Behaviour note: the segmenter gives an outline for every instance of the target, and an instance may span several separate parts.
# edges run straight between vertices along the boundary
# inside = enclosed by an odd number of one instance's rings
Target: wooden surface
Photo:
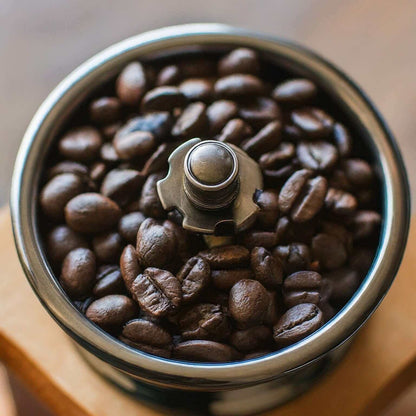
[[[8,211],[4,209],[0,215],[0,262],[1,266],[0,293],[0,358],[57,416],[117,416],[124,414],[131,416],[157,416],[156,412],[143,406],[104,381],[90,369],[75,351],[72,342],[46,313],[30,288],[21,270],[15,251]],[[416,224],[413,224],[408,249],[397,279],[380,308],[361,331],[347,356],[337,368],[310,391],[297,400],[265,415],[272,416],[296,416],[304,414],[311,416],[333,416],[378,415],[379,411],[416,378],[416,303],[413,298],[416,291],[416,263],[413,258],[416,251]]]

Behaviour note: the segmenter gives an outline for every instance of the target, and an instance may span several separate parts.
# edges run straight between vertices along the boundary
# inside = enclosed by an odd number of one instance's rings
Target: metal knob
[[[239,148],[235,146],[213,140],[202,141],[196,138],[188,141],[177,148],[169,157],[169,171],[166,177],[158,182],[157,187],[159,198],[165,210],[177,209],[183,216],[183,227],[192,231],[208,234],[223,235],[231,234],[250,226],[255,219],[258,207],[253,200],[254,192],[263,187],[261,171],[257,163]]]

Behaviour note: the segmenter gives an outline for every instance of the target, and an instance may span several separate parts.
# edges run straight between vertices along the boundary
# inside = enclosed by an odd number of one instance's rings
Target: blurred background
[[[156,1],[120,0],[116,1],[94,0],[0,0],[0,203],[6,205],[15,155],[24,132],[38,106],[59,81],[87,58],[104,48],[131,35],[162,26],[193,22],[222,22],[264,32],[301,43],[313,49],[340,67],[362,86],[380,110],[399,142],[409,171],[411,185],[416,189],[416,175],[411,175],[416,157],[416,80],[416,0],[218,0],[200,1],[194,0]],[[416,415],[416,407],[411,407],[416,400],[414,392],[406,395],[403,406],[393,409],[391,415]],[[8,416],[14,412],[6,394],[1,393],[0,414]],[[0,391],[6,391],[8,385],[0,383]]]

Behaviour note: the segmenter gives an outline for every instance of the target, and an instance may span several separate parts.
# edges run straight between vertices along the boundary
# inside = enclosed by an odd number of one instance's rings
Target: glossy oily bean
[[[192,101],[199,101],[206,102],[211,100],[214,95],[213,81],[211,79],[203,78],[191,78],[183,81],[179,86],[179,91],[185,96],[187,100]]]
[[[225,344],[207,340],[191,340],[189,341],[182,342],[175,346],[173,353],[173,358],[190,361],[203,362],[227,362],[236,360],[239,356],[239,355],[235,349]]]
[[[266,97],[258,97],[249,100],[243,103],[239,110],[239,116],[250,125],[255,128],[261,128],[270,122],[281,119],[281,113],[280,109],[276,103],[272,100]]]
[[[191,257],[178,273],[177,276],[182,286],[182,297],[184,302],[194,301],[208,285],[210,282],[211,276],[211,272],[209,264],[207,261],[200,257]]]
[[[329,135],[333,128],[333,119],[326,113],[322,110],[317,108],[307,107],[294,110],[291,114],[291,119],[295,126],[299,127],[309,139],[318,139],[323,138]]]
[[[156,85],[159,86],[167,85],[171,85],[175,84],[180,81],[181,77],[180,68],[176,65],[168,65],[164,67],[163,67],[158,74],[156,82]]]
[[[128,134],[116,135],[114,139],[114,148],[118,156],[124,160],[128,160],[147,155],[155,148],[156,144],[156,140],[152,133],[144,131],[134,131]]]
[[[206,111],[206,106],[201,102],[197,102],[189,105],[185,108],[181,115],[177,120],[172,130],[172,135],[182,137],[188,138],[192,138],[197,136],[203,133],[206,127],[207,122]]]
[[[301,165],[305,168],[321,172],[330,170],[336,163],[338,158],[338,154],[336,148],[331,144],[327,142],[321,141],[315,142],[303,142],[298,145],[297,150],[297,156]]]
[[[233,74],[224,77],[217,80],[214,87],[216,94],[222,97],[229,98],[233,99],[246,96],[252,96],[261,95],[265,89],[264,85],[260,79],[255,76],[248,74]]]
[[[249,125],[240,119],[236,118],[231,120],[225,125],[220,134],[218,138],[219,141],[230,143],[235,145],[239,145],[244,139],[251,135],[252,135],[253,131]]]
[[[146,218],[142,213],[138,211],[134,211],[123,216],[120,220],[118,226],[118,231],[122,238],[127,242],[134,245],[136,244],[137,236],[138,231],[141,225]]]
[[[128,322],[123,328],[122,332],[122,336],[134,342],[158,347],[162,347],[171,343],[172,342],[172,338],[168,331],[167,331],[160,326],[148,320],[142,319],[135,319]]]
[[[248,279],[253,279],[254,277],[253,273],[251,269],[233,269],[229,270],[212,270],[211,276],[213,285],[217,288],[221,290],[230,290],[235,284],[241,280]]]
[[[272,189],[268,189],[256,193],[254,200],[256,204],[260,207],[260,211],[257,215],[257,222],[262,226],[266,228],[271,228],[275,226],[279,215],[279,201],[278,203],[279,196],[277,191]]]
[[[121,114],[121,104],[119,100],[115,97],[102,97],[91,102],[89,109],[90,120],[94,123],[103,125],[112,123],[116,121],[120,118]]]
[[[260,349],[269,347],[272,343],[272,332],[270,328],[261,324],[260,326],[256,326],[246,329],[236,331],[231,334],[230,341],[231,345],[241,352],[246,353]]]
[[[221,269],[228,269],[242,266],[248,263],[250,255],[249,251],[245,247],[236,245],[231,245],[229,246],[215,247],[211,249],[201,252],[198,255],[204,259],[209,263],[212,268]]]
[[[281,139],[281,134],[282,126],[279,121],[273,121],[264,127],[253,137],[244,142],[241,147],[245,152],[252,156],[258,156],[262,154],[272,150],[277,147]]]
[[[298,304],[307,303],[319,304],[320,300],[320,290],[322,282],[322,278],[319,273],[312,271],[298,271],[286,277],[283,283],[283,298],[286,306],[290,308]]]
[[[132,286],[134,281],[138,275],[142,273],[142,269],[140,265],[137,257],[135,248],[131,245],[127,245],[124,249],[121,255],[120,260],[120,268],[121,272],[125,285],[130,292],[132,291]]]
[[[214,102],[209,106],[207,108],[206,113],[208,120],[209,130],[212,134],[216,134],[220,132],[229,120],[233,119],[238,113],[238,107],[236,103],[232,101],[228,100],[219,100]]]
[[[144,215],[156,218],[162,218],[165,216],[165,212],[162,206],[158,195],[156,186],[158,181],[165,177],[164,173],[159,172],[149,175],[146,181],[143,186],[139,202],[139,207]]]
[[[278,102],[284,105],[295,106],[305,104],[315,97],[317,93],[317,88],[314,83],[306,79],[298,78],[300,79],[291,79],[280,84],[275,88],[272,94],[273,98]]]
[[[125,67],[118,77],[116,83],[116,89],[117,95],[121,101],[125,104],[130,105],[134,105],[139,103],[139,101],[144,94],[146,89],[147,82],[145,70],[140,62],[132,62]]]
[[[251,267],[254,273],[255,279],[261,283],[267,288],[276,288],[282,283],[283,275],[283,269],[282,264],[280,260],[272,256],[270,252],[263,247],[255,247],[251,252]]]
[[[92,291],[95,298],[100,298],[108,295],[115,294],[124,294],[125,290],[125,286],[120,270],[117,266],[103,266],[101,271],[97,274],[97,281]]]
[[[147,92],[143,98],[142,103],[142,109],[145,111],[170,111],[177,107],[182,107],[186,102],[186,98],[182,93],[177,87],[169,86],[161,86],[153,89]]]
[[[123,241],[119,233],[115,232],[107,232],[109,233],[100,234],[94,237],[92,241],[92,247],[97,259],[101,263],[112,263],[117,262],[123,249]]]
[[[80,162],[89,162],[98,156],[102,143],[102,139],[98,130],[92,127],[86,126],[75,128],[66,133],[59,141],[58,146],[60,154],[68,159]]]
[[[233,50],[221,59],[218,64],[218,73],[222,76],[238,73],[236,74],[251,74],[258,75],[260,68],[260,63],[257,54],[254,50],[246,48],[238,48]]]

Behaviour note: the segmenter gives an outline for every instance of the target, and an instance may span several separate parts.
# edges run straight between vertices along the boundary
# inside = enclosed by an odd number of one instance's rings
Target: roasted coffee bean
[[[161,171],[168,168],[168,159],[171,153],[175,148],[178,144],[174,143],[170,144],[166,143],[162,143],[152,154],[147,160],[142,169],[141,174],[145,176]]]
[[[180,81],[181,77],[181,75],[180,68],[176,65],[168,65],[164,67],[163,67],[158,74],[156,82],[156,86],[173,85]]]
[[[109,233],[100,234],[94,237],[92,241],[92,247],[98,261],[102,263],[110,263],[117,262],[123,249],[123,241],[119,233],[115,232],[107,232]]]
[[[307,170],[299,170],[292,175],[287,181],[282,188],[279,195],[279,208],[284,213],[290,213],[292,220],[296,222],[305,222],[313,218],[321,209],[324,204],[325,197],[327,192],[327,183],[326,178],[319,176],[310,180],[311,172]]]
[[[339,155],[344,158],[349,157],[352,151],[352,139],[348,131],[345,126],[340,123],[335,123],[333,129],[333,135],[334,141],[337,147]]]
[[[373,172],[369,163],[363,160],[359,159],[346,159],[342,164],[345,174],[347,179],[353,187],[367,187],[372,185],[374,178]]]
[[[178,273],[177,277],[181,283],[182,287],[182,297],[184,302],[194,301],[208,285],[210,282],[211,271],[208,262],[200,257],[191,257]]]
[[[178,326],[181,333],[182,339],[186,340],[191,339],[206,339],[216,341],[221,341],[227,338],[230,333],[230,323],[223,308],[219,305],[205,303],[201,303],[184,310],[179,314],[178,321]]]
[[[306,134],[298,127],[295,125],[289,122],[286,124],[284,124],[283,129],[283,139],[291,142],[298,143],[306,138]]]
[[[381,218],[380,214],[374,211],[362,210],[361,211],[357,211],[353,218],[352,222],[353,236],[355,240],[363,239],[372,236],[379,227],[381,222]]]
[[[290,162],[296,154],[296,150],[294,145],[289,142],[283,142],[279,143],[275,150],[265,153],[259,158],[259,164],[262,169],[275,169],[281,167],[285,164]]]
[[[235,237],[233,236],[218,236],[214,235],[206,234],[203,237],[204,242],[208,248],[220,247],[223,246],[234,245],[235,241]]]
[[[164,358],[171,358],[172,352],[172,345],[166,345],[162,347],[158,347],[141,343],[134,342],[127,338],[123,336],[119,336],[119,340],[131,347],[137,350],[156,356]]]
[[[117,266],[104,266],[103,270],[97,274],[97,282],[93,289],[93,294],[95,298],[100,298],[108,295],[115,294],[123,294],[125,291],[125,286],[120,270]]]
[[[71,199],[80,194],[85,190],[85,185],[80,176],[70,173],[62,173],[52,178],[43,188],[40,195],[40,203],[43,213],[50,218],[58,221],[64,219],[64,209],[66,205]]]
[[[206,113],[208,120],[209,127],[209,131],[213,134],[217,134],[222,130],[229,120],[233,119],[237,115],[238,111],[238,107],[236,103],[232,101],[226,100],[219,100],[214,102],[209,106],[207,108]]]
[[[101,146],[100,153],[100,157],[105,163],[113,165],[120,161],[120,158],[114,147],[112,143],[108,142],[109,143],[105,143]]]
[[[280,307],[277,301],[277,299],[276,292],[271,291],[267,291],[268,299],[268,305],[265,316],[264,317],[264,324],[269,326],[273,326],[276,323],[280,316]]]
[[[315,97],[317,93],[317,89],[314,83],[309,80],[300,78],[301,79],[291,79],[280,84],[275,88],[272,94],[273,98],[280,104],[291,106],[297,106],[305,104]]]
[[[272,100],[266,97],[258,97],[251,99],[247,102],[243,103],[239,110],[239,116],[254,128],[258,129],[263,127],[267,124],[273,121],[281,119],[281,113],[279,108],[276,103]]]
[[[290,163],[290,164],[274,170],[270,169],[263,170],[263,175],[265,179],[268,186],[281,186],[281,183],[288,179],[297,169],[297,167],[294,163]]]
[[[64,259],[69,252],[77,248],[88,248],[88,243],[86,239],[81,234],[77,233],[67,226],[65,225],[59,225],[52,229],[49,233],[47,237],[47,252],[51,260],[54,265],[59,265]]]
[[[147,92],[143,98],[142,103],[142,109],[145,111],[170,111],[177,107],[182,107],[186,103],[186,99],[182,92],[176,87],[172,86],[160,86],[162,87],[157,87]]]
[[[335,214],[338,215],[351,215],[356,209],[358,205],[356,198],[351,194],[342,190],[337,189],[333,188],[329,188],[327,194],[325,198],[325,207]]]
[[[128,322],[124,327],[122,331],[122,336],[136,343],[144,344],[157,347],[162,347],[172,343],[172,336],[165,329],[158,325],[148,320],[142,319],[135,319]]]
[[[187,234],[184,229],[176,224],[169,220],[163,221],[163,226],[171,236],[170,238],[174,240],[174,242],[176,249],[176,253],[175,260],[181,265],[190,258],[189,250],[188,245],[188,239]]]
[[[179,91],[185,96],[187,100],[192,101],[197,101],[208,102],[213,98],[214,94],[214,84],[211,79],[201,78],[191,78],[183,81],[179,86]]]
[[[286,217],[281,217],[278,221],[276,228],[276,232],[277,240],[279,244],[289,244],[294,241],[301,243],[307,244],[309,245],[312,239],[317,232],[318,228],[318,223],[315,219],[302,223],[292,222]]]
[[[336,269],[343,266],[347,260],[348,254],[344,243],[340,239],[333,235],[322,233],[315,236],[312,240],[312,254],[314,259],[318,260],[321,266],[325,269],[331,270]]]
[[[94,300],[92,297],[90,297],[85,300],[77,300],[73,301],[73,303],[80,312],[85,315],[86,311],[90,305]]]
[[[254,50],[246,48],[238,48],[233,50],[226,55],[219,61],[218,66],[218,73],[222,76],[238,73],[236,74],[251,74],[258,75],[260,68],[260,63],[257,54]]]
[[[164,173],[159,172],[159,173],[150,174],[143,186],[141,195],[139,203],[140,210],[147,216],[157,218],[161,218],[165,217],[165,212],[161,204],[157,191],[157,182],[165,177]]]
[[[176,311],[180,304],[182,299],[181,285],[178,279],[168,271],[159,269],[154,267],[148,267],[143,273],[138,275],[134,281],[132,287],[132,293],[142,309],[151,316],[158,317],[163,317]]]
[[[156,141],[152,133],[144,131],[136,131],[126,134],[116,135],[114,139],[114,148],[117,153],[119,157],[125,160],[129,160],[149,154],[156,146]]]
[[[88,177],[89,171],[87,166],[77,162],[69,161],[65,160],[65,161],[60,162],[55,165],[49,169],[47,176],[48,180],[52,179],[54,177],[64,173],[68,173],[78,175],[82,179]]]
[[[104,140],[109,141],[113,139],[118,130],[122,127],[122,121],[118,121],[104,126],[100,129],[100,132]]]
[[[297,342],[316,331],[323,323],[323,315],[319,308],[313,304],[304,303],[295,306],[289,309],[279,320],[273,329],[273,335],[276,345],[280,347],[288,346]]]
[[[219,290],[214,287],[210,285],[203,292],[200,299],[201,302],[206,303],[217,304],[222,306],[227,309],[228,309],[228,293],[225,292],[221,290]]]
[[[206,106],[201,102],[196,102],[187,106],[184,110],[181,115],[177,120],[172,130],[172,135],[187,138],[192,138],[199,135],[203,133],[206,127],[207,120],[206,113]]]
[[[321,141],[314,142],[302,142],[298,145],[297,150],[297,156],[301,165],[305,168],[320,172],[330,170],[336,163],[338,158],[338,154],[336,148],[331,144],[327,142]]]
[[[181,71],[185,77],[190,78],[194,78],[216,76],[216,63],[211,59],[207,59],[200,57],[188,57],[187,59],[181,62],[180,67]]]
[[[283,267],[287,274],[291,274],[297,271],[309,269],[311,261],[309,249],[307,245],[299,243],[292,243],[285,246],[278,246],[274,249],[272,254],[277,257],[282,261]]]
[[[76,248],[68,253],[63,262],[60,282],[66,293],[73,299],[81,299],[86,297],[91,290],[95,280],[96,268],[96,261],[94,253],[90,250],[86,248]]]
[[[231,245],[227,246],[215,247],[205,251],[200,252],[198,255],[207,261],[212,268],[219,269],[230,269],[243,266],[249,262],[250,253],[247,248],[237,245]]]
[[[135,245],[136,244],[138,229],[139,231],[140,226],[146,218],[140,211],[136,211],[127,214],[123,216],[120,220],[118,225],[118,229],[119,233],[124,240],[131,244]]]
[[[130,292],[132,292],[132,286],[134,281],[138,275],[142,273],[142,270],[139,264],[138,258],[134,246],[128,244],[124,249],[121,255],[120,260],[120,268],[121,272],[125,285]]]
[[[282,283],[283,275],[283,269],[281,261],[277,258],[273,257],[270,252],[263,247],[255,247],[251,252],[251,267],[254,273],[255,277],[260,283],[267,288],[275,289]]]
[[[112,332],[120,330],[123,324],[132,319],[138,314],[139,310],[135,302],[131,299],[123,295],[115,294],[105,296],[91,303],[86,312],[86,317],[103,329]]]
[[[173,358],[190,361],[203,362],[227,362],[236,360],[239,356],[236,350],[228,345],[208,340],[191,340],[189,341],[181,342],[174,347],[173,354]]]
[[[145,70],[142,65],[138,62],[132,62],[125,67],[117,79],[116,84],[116,89],[117,95],[124,104],[131,105],[136,105],[144,94],[146,90],[147,85],[146,74]]]
[[[329,299],[331,304],[335,306],[341,306],[345,304],[352,296],[356,291],[361,283],[360,278],[358,272],[348,267],[344,267],[324,274],[324,278],[329,280],[331,283],[331,290]]]
[[[139,194],[140,189],[144,182],[144,177],[137,171],[130,169],[113,169],[105,177],[101,186],[100,192],[105,196],[115,201],[121,206],[126,205],[134,196]]]
[[[359,272],[361,276],[365,276],[373,262],[375,253],[373,248],[365,247],[356,247],[351,254],[349,260],[349,264],[351,268]]]
[[[233,74],[218,79],[215,84],[214,87],[216,94],[220,96],[225,98],[229,98],[233,99],[242,97],[263,95],[262,94],[265,90],[265,86],[261,80],[255,76],[250,74]]]
[[[89,162],[98,157],[100,149],[102,145],[102,139],[98,130],[89,126],[83,126],[81,127],[75,128],[69,131],[59,140],[58,145],[59,153],[64,157],[79,162]]]
[[[213,285],[217,288],[221,290],[229,290],[233,287],[235,283],[239,282],[240,280],[249,279],[253,279],[254,276],[252,270],[248,269],[233,269],[229,270],[212,270],[211,275]]]
[[[277,234],[273,231],[263,231],[254,229],[246,232],[243,235],[242,241],[245,246],[249,249],[260,246],[270,249],[277,244]]]
[[[118,205],[110,199],[98,193],[85,193],[77,196],[69,201],[65,208],[65,218],[67,223],[72,229],[81,233],[94,233],[107,231],[117,224],[121,216],[121,211]]]
[[[263,153],[269,152],[277,147],[281,139],[281,134],[282,126],[279,121],[273,121],[268,124],[264,127],[253,137],[244,142],[241,147],[245,152],[252,156],[257,157]]]
[[[96,162],[90,166],[90,179],[96,183],[101,182],[105,176],[107,172],[107,167],[105,163],[103,162]]]
[[[295,126],[299,127],[310,139],[321,139],[326,137],[332,132],[334,121],[329,115],[322,110],[317,108],[311,107],[307,107],[294,110],[291,114],[291,119]]]
[[[141,116],[135,117],[130,120],[118,131],[117,136],[119,137],[136,132],[146,132],[150,133],[158,140],[166,139],[171,129],[173,122],[172,116],[167,112],[161,111],[163,112],[152,112]]]
[[[257,222],[262,226],[266,228],[271,228],[275,227],[279,214],[279,206],[278,201],[279,195],[277,191],[272,189],[265,189],[267,190],[256,192],[254,199],[255,203],[261,208],[257,215]]]
[[[256,326],[246,329],[238,330],[232,333],[230,340],[231,345],[241,352],[246,353],[256,350],[269,347],[272,342],[272,332],[270,328],[261,324],[260,326]]]
[[[229,307],[230,313],[234,320],[238,323],[245,326],[248,325],[250,326],[263,323],[269,304],[269,298],[266,290],[262,284],[255,280],[246,279],[238,282],[231,288],[229,300]]]
[[[320,274],[313,271],[298,271],[286,277],[283,283],[283,296],[284,302],[287,308],[290,308],[296,305],[304,303],[318,304],[320,300],[320,290],[322,282],[322,278]]]
[[[91,102],[89,109],[89,113],[91,121],[98,124],[103,125],[112,123],[116,121],[120,118],[121,112],[121,104],[118,98],[114,97],[101,97]]]
[[[239,145],[244,139],[252,135],[253,132],[250,126],[241,119],[232,119],[225,125],[220,134],[218,138],[219,141],[224,142],[230,143],[235,145]]]

